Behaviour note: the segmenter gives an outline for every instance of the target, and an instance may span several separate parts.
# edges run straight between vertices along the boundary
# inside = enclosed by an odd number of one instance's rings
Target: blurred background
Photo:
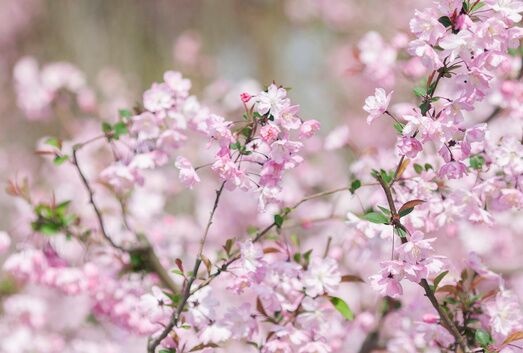
[[[179,0],[140,1],[136,0],[47,0],[0,0],[0,31],[4,82],[10,80],[13,64],[23,55],[32,55],[41,63],[64,61],[73,63],[85,74],[90,84],[108,69],[117,70],[125,80],[134,99],[139,98],[139,94],[168,69],[178,69],[193,80],[195,94],[201,94],[203,89],[218,77],[222,80],[238,81],[252,78],[264,85],[276,80],[285,86],[292,87],[294,96],[308,116],[317,118],[328,127],[338,120],[348,102],[361,106],[361,98],[366,92],[358,91],[358,84],[348,97],[328,72],[335,46],[345,42],[356,42],[369,30],[383,30],[391,33],[395,22],[406,24],[411,12],[401,14],[405,1],[396,1],[394,6],[388,6],[381,0],[359,1],[202,0],[197,1]],[[17,116],[3,114],[2,123],[17,129],[38,129],[19,125],[24,120]],[[9,87],[5,87],[3,109],[13,111],[8,103],[14,102]],[[380,9],[369,17],[369,9]],[[350,80],[348,73],[343,79]],[[383,27],[386,19],[388,28]]]

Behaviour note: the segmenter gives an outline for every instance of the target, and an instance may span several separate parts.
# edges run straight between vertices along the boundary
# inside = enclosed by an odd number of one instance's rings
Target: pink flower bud
[[[424,322],[428,324],[435,324],[439,322],[439,316],[434,314],[424,314],[422,318],[423,322]]]
[[[244,92],[240,94],[240,97],[243,103],[246,103],[253,97],[249,94]]]

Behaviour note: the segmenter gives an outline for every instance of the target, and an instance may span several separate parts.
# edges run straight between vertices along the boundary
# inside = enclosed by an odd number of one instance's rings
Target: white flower
[[[341,280],[341,276],[339,272],[337,264],[334,259],[330,258],[313,257],[309,265],[308,269],[305,273],[303,279],[303,283],[305,287],[305,291],[308,296],[313,297],[324,294],[326,292],[330,292],[336,290]]]
[[[255,108],[258,113],[262,115],[269,113],[277,120],[284,109],[288,107],[290,102],[287,96],[286,90],[275,85],[276,84],[272,84],[268,87],[267,92],[262,92],[256,96],[256,103]]]

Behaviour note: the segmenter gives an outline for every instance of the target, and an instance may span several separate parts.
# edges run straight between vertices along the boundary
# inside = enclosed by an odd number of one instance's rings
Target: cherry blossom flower
[[[200,179],[192,165],[189,160],[179,155],[176,160],[175,165],[180,171],[179,176],[182,183],[187,187],[191,189],[200,182]]]
[[[339,272],[337,264],[334,259],[328,258],[323,259],[319,257],[313,257],[310,262],[308,270],[304,274],[303,280],[305,291],[308,296],[315,297],[323,294],[326,292],[332,292],[337,289],[338,286],[341,281],[341,276]]]
[[[365,100],[365,104],[363,108],[369,115],[367,118],[367,123],[370,124],[377,118],[381,116],[387,109],[389,105],[391,99],[392,91],[388,95],[383,88],[376,88],[374,96],[370,96]]]

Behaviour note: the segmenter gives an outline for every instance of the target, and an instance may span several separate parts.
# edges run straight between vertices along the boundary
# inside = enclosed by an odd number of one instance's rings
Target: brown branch
[[[148,347],[148,353],[154,353],[159,344],[166,338],[173,328],[177,326],[179,318],[185,307],[188,300],[191,295],[191,288],[196,278],[202,261],[202,257],[205,244],[209,231],[213,222],[214,216],[218,206],[226,181],[224,181],[216,192],[215,200],[201,241],[197,257],[194,265],[193,270],[185,284],[180,302],[177,307],[176,311],[174,311],[169,322],[162,331],[159,336],[149,342]]]
[[[110,245],[114,248],[119,250],[123,252],[127,252],[127,250],[121,246],[115,243],[112,239],[108,234],[106,230],[105,225],[102,214],[96,203],[94,199],[94,192],[90,184],[82,170],[79,164],[77,154],[80,147],[74,146],[72,154],[72,163],[75,167],[84,187],[88,193],[89,201],[96,215],[100,230],[103,236]]]
[[[95,213],[99,225],[100,231],[107,242],[114,248],[123,252],[129,253],[137,251],[144,252],[152,271],[157,274],[164,286],[174,293],[178,292],[178,288],[166,270],[161,263],[151,244],[145,236],[142,236],[146,242],[145,247],[126,248],[115,243],[106,230],[102,213],[97,204],[94,197],[94,191],[80,166],[78,158],[78,151],[84,146],[101,138],[100,135],[83,143],[74,146],[72,153],[72,163],[80,177],[82,183],[88,194],[89,201]]]
[[[422,279],[419,284],[424,290],[427,297],[440,316],[440,324],[453,335],[457,343],[463,352],[468,352],[469,350],[465,340],[454,323],[439,303],[426,279]],[[380,175],[376,175],[375,177],[380,184],[386,196],[391,212],[391,225],[395,228],[407,231],[406,227],[401,224],[400,217],[396,210],[390,186],[387,183]],[[407,237],[400,237],[402,244],[408,243]]]

